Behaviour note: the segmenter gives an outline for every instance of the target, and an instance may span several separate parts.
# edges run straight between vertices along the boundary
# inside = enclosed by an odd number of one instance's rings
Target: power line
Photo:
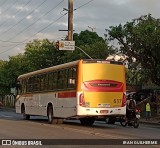
[[[50,13],[52,11],[60,5],[64,0],[63,0],[60,2],[55,6],[47,12],[40,17],[39,18],[39,19],[34,22],[30,25],[21,31],[16,35],[13,37],[12,38],[14,38],[20,34],[21,33],[28,29],[30,27],[38,21],[43,17]],[[14,43],[21,43],[25,41],[18,42],[14,41],[10,41],[11,37],[10,39],[6,40],[0,40],[0,42]],[[1,45],[1,47],[2,47],[2,46]],[[5,45],[5,47],[6,47],[6,46]]]
[[[19,44],[18,44],[12,48],[7,49],[7,50],[0,52],[0,54],[2,54],[20,45],[25,44],[27,44],[23,42],[25,42],[31,38],[35,36],[39,33],[43,31],[53,24],[55,23],[62,18],[67,14],[68,14],[68,12],[64,14],[51,23],[42,29],[40,30],[36,33],[30,37],[26,39]]]
[[[21,43],[19,42],[9,41],[5,40],[0,40],[0,42],[13,43]]]
[[[43,15],[37,20],[27,27],[19,32],[19,33],[7,40],[6,41],[0,40],[2,42],[16,43],[22,43],[20,42],[15,42],[9,41],[14,38],[26,30],[37,22],[43,17],[49,13],[61,4],[64,0],[63,0],[54,7],[46,13]],[[81,8],[82,7],[83,7],[88,4],[92,2],[93,1],[95,0],[91,0],[86,3],[80,6],[73,10],[75,11]],[[36,7],[36,9],[37,9],[37,8]],[[31,11],[31,13],[32,13],[32,12]],[[28,15],[29,15],[29,14],[28,13]],[[18,21],[18,23],[19,23],[19,22]],[[17,24],[16,23],[16,25],[17,25]],[[7,32],[8,32],[8,31],[7,30]]]
[[[18,0],[14,0],[16,1],[12,4],[11,5],[11,6],[6,9],[2,12],[1,11],[1,15],[5,13],[6,12],[16,4]]]
[[[83,6],[87,5],[93,1],[95,0],[91,0],[86,3],[80,6],[73,10],[75,11],[81,8],[81,7],[85,7]]]
[[[29,0],[23,7],[24,8],[33,0]],[[21,9],[17,10],[15,14],[14,15],[18,14],[21,10],[19,10]],[[5,21],[1,24],[0,25],[1,26],[5,24],[8,20]]]
[[[3,45],[5,46],[0,46],[1,48],[4,47],[14,47],[15,45],[16,44],[12,45],[14,44],[10,45],[5,45],[7,46]],[[19,46],[20,45],[26,44],[27,43],[17,42]]]
[[[45,16],[55,9],[63,2],[65,1],[63,0],[60,2],[55,6],[47,12],[41,16],[34,22],[27,27],[22,30],[14,36],[7,40],[8,41],[9,41],[14,38],[20,34],[25,31],[32,26],[37,22],[43,17]]]
[[[45,27],[32,36],[29,38],[31,38],[39,33],[43,31],[53,24],[59,20],[67,14],[68,14],[68,12],[66,13],[57,19],[56,20]],[[22,42],[24,42],[28,40],[28,39],[24,41]]]
[[[27,44],[25,42],[27,41],[38,34],[39,33],[43,31],[53,24],[59,20],[67,14],[68,14],[68,12],[66,13],[51,23],[45,27],[40,30],[39,31],[28,38],[20,42],[5,41],[0,40],[2,42],[19,43],[20,44],[18,44],[12,48],[10,48],[2,52],[0,52],[0,54],[2,54],[20,45],[25,44]],[[80,6],[73,10],[75,11],[81,8],[82,7],[83,7],[88,4],[92,2],[93,1],[95,0],[91,0],[86,3]],[[35,24],[39,19],[35,22],[33,23]],[[27,27],[27,28],[28,29],[30,26]]]
[[[13,37],[5,41],[4,40],[0,40],[2,42],[16,43],[21,43],[27,41],[25,40],[21,42],[17,42],[9,41],[14,38],[26,30],[37,22],[43,17],[49,13],[61,4],[64,0],[63,0],[54,7],[46,13],[43,15],[37,20],[27,27],[21,31]],[[86,3],[80,6],[73,10],[75,11],[81,8],[82,7],[83,7],[88,4],[92,2],[93,1],[95,0],[91,0]],[[41,32],[39,32],[34,35],[32,37],[38,34],[39,33]],[[50,25],[50,23],[48,27],[47,25],[47,29]],[[64,15],[66,15],[65,13]],[[46,29],[45,27],[44,29]]]
[[[13,28],[20,23],[25,19],[25,17],[19,21],[14,25],[7,30],[1,33],[1,35],[7,32]],[[28,14],[26,15],[31,15],[35,10],[36,9],[37,9],[43,5],[47,0],[45,0],[41,3],[39,4],[41,5],[39,5],[35,8]]]

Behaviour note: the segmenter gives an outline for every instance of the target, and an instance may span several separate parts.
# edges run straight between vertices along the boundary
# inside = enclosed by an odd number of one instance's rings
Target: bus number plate
[[[100,110],[100,112],[101,114],[108,113],[108,110]]]

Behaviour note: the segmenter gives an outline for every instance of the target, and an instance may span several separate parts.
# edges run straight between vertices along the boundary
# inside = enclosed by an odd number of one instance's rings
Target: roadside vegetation
[[[135,77],[137,84],[147,83],[151,83],[158,87],[160,86],[160,37],[160,20],[152,17],[150,14],[148,14],[125,24],[124,25],[120,24],[117,26],[112,26],[108,29],[106,29],[105,38],[100,37],[96,32],[91,32],[87,30],[82,31],[78,34],[74,33],[73,37],[75,41],[77,46],[81,48],[94,59],[106,59],[110,55],[115,54],[122,54],[127,56],[127,58],[122,60],[127,60],[129,63],[127,71],[127,83],[135,83]],[[17,77],[22,74],[36,70],[68,62],[80,59],[89,59],[84,53],[77,49],[74,51],[58,51],[55,47],[55,42],[52,42],[47,39],[40,40],[36,39],[26,44],[23,54],[19,54],[15,56],[11,56],[8,61],[0,61],[0,94],[2,95],[10,93],[10,88],[15,87]],[[119,47],[110,46],[113,40],[118,41]]]

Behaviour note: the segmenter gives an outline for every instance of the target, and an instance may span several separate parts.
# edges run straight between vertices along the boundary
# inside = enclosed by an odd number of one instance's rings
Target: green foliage
[[[108,41],[117,39],[120,46],[120,51],[128,56],[128,61],[133,65],[132,63],[135,62],[135,66],[141,65],[141,69],[144,74],[145,71],[145,75],[141,77],[145,78],[145,81],[151,79],[154,84],[160,85],[160,57],[160,28],[159,23],[160,25],[160,20],[154,18],[149,14],[150,15],[143,16],[130,22],[128,22],[124,25],[112,26],[107,30],[106,28],[107,34],[105,35]]]
[[[51,43],[49,40],[45,39],[43,40],[34,40],[34,41],[27,44],[25,49],[24,58],[25,56],[25,61],[28,65],[29,67],[29,71],[32,71],[48,67],[56,65],[63,63],[64,63],[63,58],[62,58],[64,55],[63,51],[59,51],[54,47],[54,43]]]
[[[76,46],[89,45],[91,45],[95,43],[95,42],[99,42],[100,41],[104,43],[106,42],[104,40],[101,36],[100,38],[96,32],[91,32],[87,30],[84,31],[81,31],[80,34],[75,33],[73,36],[75,43],[76,41]]]
[[[4,95],[6,93],[4,92],[9,92],[9,91],[8,80],[7,82],[8,79],[6,77],[6,72],[7,66],[6,68],[7,62],[8,61],[0,61],[0,95]]]
[[[25,62],[24,57],[22,54],[18,54],[20,55],[10,57],[9,60],[10,61],[1,61],[0,64],[0,94],[5,94],[5,93],[9,94],[10,93],[10,89],[11,87],[15,87],[17,77],[21,74],[27,72],[28,70],[28,68]]]
[[[75,42],[77,47],[79,47],[91,57],[94,59],[106,59],[108,55],[108,46],[103,38],[98,36],[96,32],[91,32],[87,30],[83,31],[79,34],[75,33],[73,36]],[[81,51],[80,50],[76,48],[76,50],[71,52],[72,51],[66,51],[64,57],[67,62],[82,59],[89,59],[89,57]]]
[[[0,61],[0,94],[8,94],[10,93],[10,89],[11,87],[15,87],[17,77],[22,74],[33,71],[60,64],[71,61],[78,60],[84,58],[88,58],[83,52],[78,49],[74,51],[59,51],[55,48],[54,44],[56,43],[52,42],[51,43],[48,39],[44,39],[42,40],[34,40],[31,42],[27,43],[24,54],[18,54],[17,56],[13,56],[9,58],[9,61]],[[99,58],[104,59],[107,57],[108,53],[108,48],[105,42],[102,38],[97,35],[97,33],[86,30],[87,31],[83,31],[78,35],[79,34],[74,34],[74,38],[77,46],[81,47],[84,51],[94,58]]]

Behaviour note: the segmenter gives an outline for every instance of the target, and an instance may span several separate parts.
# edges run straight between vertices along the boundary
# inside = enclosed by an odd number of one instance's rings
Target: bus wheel
[[[25,108],[24,103],[21,107],[21,112],[23,116],[24,121],[25,120],[29,120],[30,119],[30,115],[26,115],[25,112]]]
[[[48,121],[51,125],[53,122],[53,107],[52,106],[48,106],[47,111]]]
[[[93,124],[95,120],[95,118],[80,118],[80,121],[82,125],[88,126],[93,125]]]
[[[116,120],[116,118],[115,117],[111,117],[109,118],[107,123],[110,124],[115,124]]]

